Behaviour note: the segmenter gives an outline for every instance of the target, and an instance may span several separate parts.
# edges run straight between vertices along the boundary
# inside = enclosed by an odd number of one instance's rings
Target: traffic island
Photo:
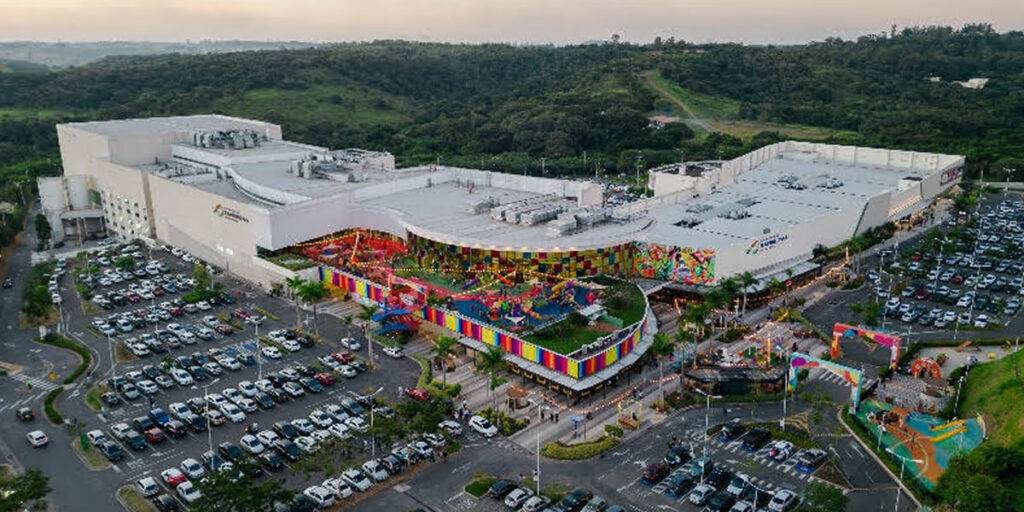
[[[133,486],[122,486],[117,491],[115,495],[119,503],[129,512],[156,512],[155,507],[135,490]]]
[[[544,446],[541,453],[548,458],[559,460],[583,460],[592,458],[600,455],[618,446],[620,442],[618,438],[610,434],[606,434],[595,440],[571,444],[567,444],[560,441],[550,442]]]
[[[99,471],[110,469],[112,465],[101,452],[90,444],[85,444],[78,440],[73,440],[71,444],[72,449],[78,457],[90,470]]]

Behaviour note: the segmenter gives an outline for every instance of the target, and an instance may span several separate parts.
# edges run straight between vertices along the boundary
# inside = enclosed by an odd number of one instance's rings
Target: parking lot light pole
[[[909,458],[900,455],[890,448],[886,448],[887,452],[900,459],[901,463],[900,480],[902,483],[904,476],[906,461],[914,462],[920,464],[924,462],[920,460]],[[900,497],[902,493],[902,489],[901,485],[896,485],[897,494],[894,508],[894,512],[898,512],[899,508]]]
[[[714,395],[705,392],[697,386],[693,390],[706,397],[705,423],[703,450],[701,465],[701,483],[704,484],[705,470],[707,462],[707,447],[709,435],[709,418],[710,400],[713,398],[721,400],[722,396]]]
[[[384,389],[383,385],[375,391],[366,396],[370,401],[370,421],[371,443],[371,460],[376,458],[375,454],[376,442],[375,436],[373,432],[374,420],[374,409],[372,401],[373,397],[380,393]]]
[[[209,411],[210,413],[210,404],[208,400],[208,390],[210,386],[218,382],[220,378],[215,379],[204,386],[204,398],[206,413],[206,418],[208,437],[208,450],[212,452],[212,426],[210,422]]]
[[[540,427],[542,419],[540,418],[542,402],[534,402],[531,398],[529,402],[536,405],[537,409],[537,419],[536,442],[535,455],[536,459],[535,476],[536,496],[540,496]]]

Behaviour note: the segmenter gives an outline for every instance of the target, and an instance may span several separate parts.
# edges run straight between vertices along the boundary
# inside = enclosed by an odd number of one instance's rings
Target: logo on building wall
[[[957,168],[949,169],[943,172],[940,183],[940,186],[944,186],[952,182],[958,180],[961,176],[962,168]]]
[[[213,209],[213,213],[222,218],[235,222],[243,222],[248,223],[249,219],[242,215],[237,210],[223,206],[224,205],[218,203]]]
[[[760,252],[772,249],[788,239],[788,234],[777,233],[754,239],[746,251],[746,254],[757,254]]]

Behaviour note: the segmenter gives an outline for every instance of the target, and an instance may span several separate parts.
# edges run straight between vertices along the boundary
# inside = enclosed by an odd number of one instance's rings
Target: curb
[[[863,440],[846,424],[842,417],[843,409],[837,410],[837,420],[865,450],[886,472],[899,486],[916,505],[919,509],[923,506],[919,500],[896,474],[892,472],[888,466],[882,461],[871,447],[865,444]]]

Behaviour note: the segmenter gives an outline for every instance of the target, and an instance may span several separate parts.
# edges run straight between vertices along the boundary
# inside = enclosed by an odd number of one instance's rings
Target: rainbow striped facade
[[[646,331],[646,321],[642,321],[628,328],[633,330],[621,341],[602,352],[580,360],[557,353],[516,337],[504,331],[474,321],[446,309],[427,305],[418,313],[424,320],[492,347],[498,347],[503,351],[578,380],[594,374],[612,365],[633,351]],[[340,288],[350,293],[377,303],[383,303],[387,290],[383,286],[338,270],[319,267],[320,279],[330,286]]]

